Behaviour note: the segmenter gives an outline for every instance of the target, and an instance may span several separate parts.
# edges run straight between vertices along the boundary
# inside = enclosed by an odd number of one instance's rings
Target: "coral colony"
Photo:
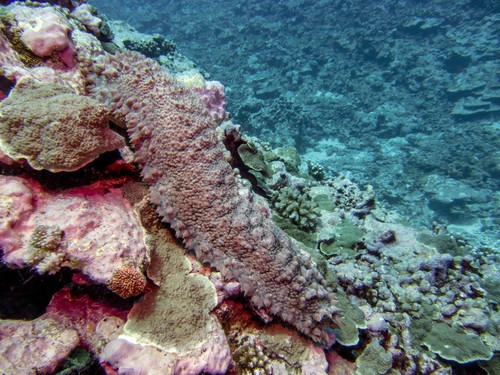
[[[363,190],[345,177],[327,177],[321,167],[309,164],[308,172],[300,171],[300,158],[293,147],[272,148],[260,139],[250,139],[228,118],[223,84],[207,80],[168,43],[165,54],[171,54],[170,67],[115,43],[107,24],[88,3],[66,7],[32,2],[17,2],[0,8],[0,238],[3,284],[15,292],[1,294],[0,347],[0,374],[70,373],[145,374],[432,374],[446,374],[465,364],[475,371],[493,371],[493,353],[498,347],[498,315],[481,276],[494,264],[497,254],[485,248],[471,255],[448,254],[458,247],[442,250],[448,234],[421,231],[399,224],[391,213],[377,206],[372,189]],[[54,289],[46,288],[47,300],[38,313],[25,317],[30,307],[19,298],[32,278],[37,283],[60,283]]]

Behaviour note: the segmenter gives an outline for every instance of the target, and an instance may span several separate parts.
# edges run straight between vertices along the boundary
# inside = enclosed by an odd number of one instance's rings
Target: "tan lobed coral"
[[[133,367],[135,371],[156,375],[169,373],[174,374],[226,373],[231,360],[229,347],[220,323],[210,312],[216,306],[217,298],[214,286],[206,276],[191,272],[191,264],[184,255],[183,250],[166,230],[161,230],[151,238],[151,244],[154,248],[151,267],[147,275],[161,286],[149,292],[139,301],[134,304],[124,328],[124,333],[106,346],[101,360],[106,361],[121,372]]]
[[[71,89],[55,84],[41,84],[29,78],[21,78],[13,89],[7,98],[0,103],[0,149],[14,160],[26,159],[31,166],[36,169],[45,169],[53,172],[77,170],[98,157],[101,153],[125,146],[123,138],[109,129],[109,119],[106,109],[93,99],[74,94]]]

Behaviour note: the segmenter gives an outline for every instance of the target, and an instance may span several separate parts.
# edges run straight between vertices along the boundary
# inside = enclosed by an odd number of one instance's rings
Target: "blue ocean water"
[[[360,185],[372,184],[380,202],[397,211],[405,221],[417,226],[445,225],[457,235],[492,247],[497,242],[499,197],[498,189],[500,173],[499,134],[500,90],[499,79],[499,3],[494,1],[414,1],[404,0],[382,1],[229,1],[145,1],[90,1],[111,19],[123,20],[143,33],[157,33],[174,42],[182,53],[198,64],[208,78],[221,81],[226,87],[228,106],[234,122],[242,125],[243,131],[277,146],[295,146],[303,159],[320,165],[332,175],[344,174]]]

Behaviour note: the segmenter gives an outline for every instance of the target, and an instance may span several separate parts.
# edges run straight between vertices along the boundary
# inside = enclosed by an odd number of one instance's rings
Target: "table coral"
[[[310,257],[304,253],[268,218],[252,203],[253,197],[250,191],[235,174],[226,160],[224,148],[217,138],[213,119],[196,94],[178,83],[155,62],[135,53],[123,53],[115,56],[107,55],[98,59],[94,66],[95,74],[89,74],[88,81],[91,94],[98,100],[106,104],[117,122],[126,126],[135,149],[135,159],[142,167],[143,180],[149,184],[151,201],[158,205],[158,212],[184,241],[188,249],[193,249],[201,260],[212,264],[227,278],[235,278],[240,282],[243,290],[258,309],[264,309],[295,326],[302,332],[326,346],[331,346],[335,339],[330,329],[333,317],[336,312],[333,290],[317,269]]]

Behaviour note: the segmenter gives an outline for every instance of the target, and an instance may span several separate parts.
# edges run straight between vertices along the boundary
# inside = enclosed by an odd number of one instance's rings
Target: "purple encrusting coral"
[[[143,178],[150,186],[151,201],[158,205],[158,213],[175,229],[177,236],[183,238],[187,247],[195,251],[198,257],[221,271],[227,279],[235,278],[240,282],[243,290],[257,308],[278,316],[326,347],[333,345],[334,337],[329,330],[336,310],[333,291],[309,257],[292,243],[288,236],[263,214],[252,200],[252,195],[226,160],[223,146],[217,139],[214,120],[196,94],[178,83],[156,63],[138,54],[124,53],[115,56],[107,55],[99,58],[88,78],[91,95],[108,106],[116,122],[126,126],[135,149],[135,160],[141,164]]]

